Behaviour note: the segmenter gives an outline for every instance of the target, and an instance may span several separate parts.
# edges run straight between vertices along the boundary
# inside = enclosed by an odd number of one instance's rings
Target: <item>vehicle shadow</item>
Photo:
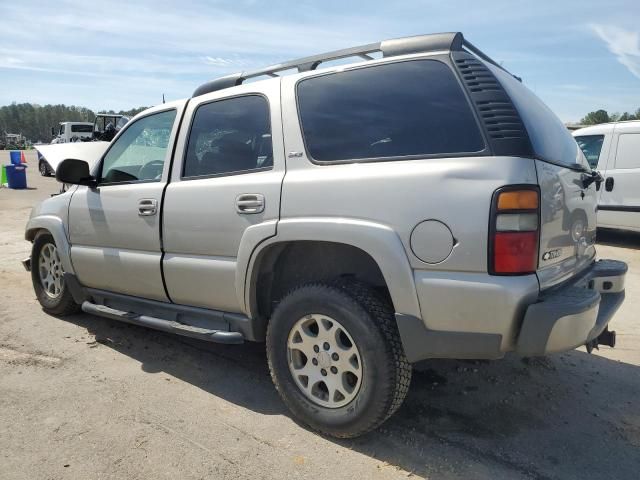
[[[640,249],[640,232],[636,232],[620,230],[598,228],[596,241],[599,244],[610,246],[636,249]]]
[[[499,361],[432,360],[415,365],[412,386],[404,406],[379,429],[355,440],[328,440],[418,476],[443,478],[580,478],[637,478],[640,467],[640,412],[636,406],[640,394],[640,370],[636,366],[577,351],[542,359],[523,359],[513,355]],[[63,319],[90,330],[98,342],[138,361],[145,372],[164,372],[235,404],[267,415],[288,415],[271,382],[265,359],[264,345],[258,344],[231,346],[207,343],[81,314]]]
[[[287,412],[271,382],[265,355],[264,344],[246,342],[243,346],[216,344],[157,331],[82,313],[75,315],[58,318],[85,328],[94,336],[96,342],[113,349],[140,362],[142,371],[150,373],[162,372],[189,383],[207,392],[262,414],[283,414]],[[241,388],[250,384],[251,388]]]

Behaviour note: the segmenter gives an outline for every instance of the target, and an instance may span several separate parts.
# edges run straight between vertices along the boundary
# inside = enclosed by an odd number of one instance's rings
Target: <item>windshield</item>
[[[578,145],[583,152],[588,162],[593,169],[597,167],[604,139],[604,135],[586,135],[584,136],[576,136],[575,139]]]

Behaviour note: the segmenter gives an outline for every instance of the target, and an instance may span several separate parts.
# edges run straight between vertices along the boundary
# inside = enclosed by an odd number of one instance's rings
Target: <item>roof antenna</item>
[[[162,97],[162,103],[165,104],[165,96],[163,92]]]

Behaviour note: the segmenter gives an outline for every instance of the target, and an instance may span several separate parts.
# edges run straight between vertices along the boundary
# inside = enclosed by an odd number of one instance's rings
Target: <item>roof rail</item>
[[[248,79],[263,76],[279,77],[278,73],[295,68],[300,72],[315,70],[322,63],[345,58],[358,56],[366,60],[373,60],[372,53],[381,52],[384,58],[407,54],[437,51],[459,51],[465,49],[493,65],[506,71],[503,67],[466,40],[460,32],[450,32],[413,36],[394,39],[343,49],[306,57],[274,65],[254,71],[236,73],[212,80],[198,87],[191,97],[196,97],[204,94],[239,85]]]

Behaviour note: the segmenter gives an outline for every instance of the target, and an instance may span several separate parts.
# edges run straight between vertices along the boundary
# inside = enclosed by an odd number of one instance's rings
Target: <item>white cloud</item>
[[[570,83],[566,83],[568,84],[562,84],[558,85],[559,90],[560,89],[572,91],[584,91],[588,90],[586,85]]]
[[[623,65],[635,76],[640,79],[640,32],[628,30],[613,25],[591,24],[590,26],[595,33],[606,43],[610,52],[615,55],[618,61]]]

